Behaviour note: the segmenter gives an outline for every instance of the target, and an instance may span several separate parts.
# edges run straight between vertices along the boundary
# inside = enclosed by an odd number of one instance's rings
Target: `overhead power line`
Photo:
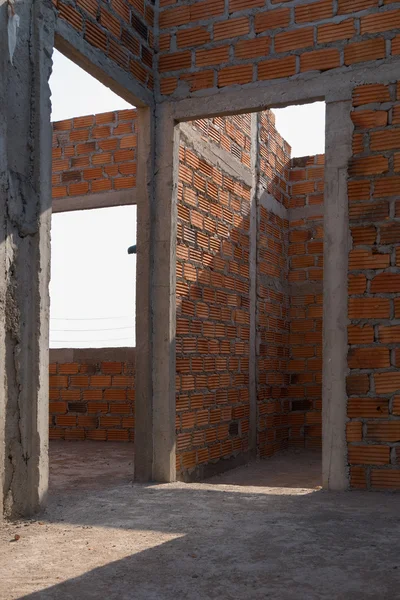
[[[106,320],[125,319],[129,319],[134,318],[134,315],[127,315],[129,316],[124,316],[104,317],[100,317],[94,318],[90,317],[84,318],[59,318],[51,317],[50,320],[57,321],[80,321],[101,320]]]

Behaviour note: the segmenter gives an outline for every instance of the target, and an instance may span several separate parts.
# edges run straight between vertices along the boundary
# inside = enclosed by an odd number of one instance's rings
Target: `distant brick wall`
[[[103,52],[105,56],[149,89],[153,89],[154,82],[153,73],[154,38],[153,34],[154,18],[154,4],[152,0],[134,0],[130,2],[123,0],[113,0],[107,4],[96,0],[73,0],[66,2],[59,0],[52,0],[58,12],[58,18],[69,24],[83,39],[86,43]]]
[[[171,95],[178,90],[181,96],[209,88],[220,88],[282,78],[287,78],[312,71],[325,71],[356,64],[377,61],[400,53],[400,38],[398,32],[400,21],[400,12],[395,2],[374,0],[322,0],[308,3],[303,0],[295,0],[280,6],[278,0],[272,0],[272,6],[265,0],[201,0],[182,4],[172,0],[162,0],[160,4],[159,25],[160,29],[158,67],[160,78],[160,94]]]
[[[291,287],[290,302],[290,327],[288,372],[290,379],[288,394],[291,404],[291,413],[289,419],[291,427],[291,434],[289,444],[292,446],[321,449],[322,441],[322,309],[323,247],[323,199],[324,177],[324,155],[319,155],[312,157],[296,158],[291,161],[290,176],[290,208],[315,209],[305,217],[289,223],[289,282]]]
[[[50,439],[75,440],[134,441],[135,362],[135,349],[112,349],[62,350],[50,350],[50,370],[49,383],[50,387],[49,428]],[[73,359],[66,363],[66,358]]]
[[[195,154],[191,148],[180,146],[177,247],[177,331],[176,339],[177,355],[177,471],[180,477],[184,477],[196,468],[219,459],[232,457],[247,451],[249,442],[249,336],[250,332],[249,297],[249,230],[250,188]]]
[[[355,127],[353,139],[353,152],[348,189],[351,233],[353,245],[349,257],[349,343],[348,364],[350,371],[348,379],[348,459],[351,466],[351,486],[358,488],[400,488],[400,329],[397,323],[400,318],[400,163],[400,84],[384,85],[361,85],[354,90],[352,119]]]
[[[280,449],[287,448],[290,434],[289,423],[289,412],[290,406],[287,400],[288,377],[287,372],[289,325],[289,300],[287,290],[288,263],[287,258],[288,234],[288,219],[279,216],[268,208],[271,198],[287,209],[289,202],[289,181],[290,147],[275,129],[275,118],[271,110],[260,113],[259,139],[260,197],[257,210],[257,297],[256,326],[257,340],[256,345],[257,367],[257,446],[258,454],[263,457],[270,456]]]
[[[52,191],[53,199],[58,199],[113,190],[120,190],[136,187],[137,155],[137,114],[135,110],[129,109],[74,118],[53,123],[52,180],[53,187]]]

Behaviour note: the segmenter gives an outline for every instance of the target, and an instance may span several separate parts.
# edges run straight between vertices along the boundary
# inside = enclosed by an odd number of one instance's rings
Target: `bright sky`
[[[127,254],[127,248],[136,242],[136,207],[120,207],[54,214],[52,218],[52,253],[50,290],[51,306],[50,347],[118,347],[135,345],[135,296],[136,256]],[[78,116],[130,108],[127,103],[55,50],[53,57],[53,73],[50,79],[52,95],[52,120],[56,121]],[[315,103],[311,105],[296,106],[275,110],[277,129],[292,147],[292,156],[311,155],[324,152],[325,119],[325,103]]]

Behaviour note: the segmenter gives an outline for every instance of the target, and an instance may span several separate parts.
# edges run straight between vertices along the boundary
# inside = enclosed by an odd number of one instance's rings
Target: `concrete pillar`
[[[179,155],[179,128],[174,122],[168,105],[164,104],[157,107],[154,117],[149,109],[139,109],[138,185],[139,191],[138,203],[137,272],[137,379],[135,433],[135,477],[137,481],[147,481],[170,482],[176,479],[175,450],[176,443],[175,426],[175,379],[176,283],[176,214]]]
[[[346,377],[347,373],[348,277],[349,227],[347,181],[348,164],[352,154],[352,137],[353,125],[350,117],[351,107],[351,100],[337,102],[326,102],[326,131],[324,209],[324,268],[323,291],[323,381],[322,385],[323,453],[323,488],[331,490],[344,490],[348,488],[348,478],[346,432],[347,410]]]
[[[249,390],[250,412],[250,449],[253,457],[257,456],[257,341],[256,325],[257,313],[257,253],[258,219],[259,177],[259,113],[251,113],[251,153],[250,157],[251,163],[250,167],[252,176],[252,181],[250,215],[250,254],[249,258],[250,288],[250,318],[249,369]]]
[[[9,516],[30,515],[42,506],[46,497],[48,485],[48,351],[50,251],[51,191],[51,142],[49,77],[51,68],[55,14],[50,0],[25,0],[14,5],[20,19],[16,48],[12,65],[9,58],[7,28],[8,16],[7,3],[0,2],[0,258],[0,469],[3,488],[3,513]]]

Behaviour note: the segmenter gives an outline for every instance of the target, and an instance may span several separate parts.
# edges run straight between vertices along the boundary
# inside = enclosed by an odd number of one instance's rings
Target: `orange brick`
[[[392,273],[380,273],[373,278],[371,285],[371,293],[395,293],[400,292],[400,274]]]
[[[381,84],[369,84],[356,87],[353,93],[353,105],[358,106],[367,104],[381,102],[379,103],[390,101],[390,94],[388,86]]]
[[[381,469],[379,470],[371,470],[371,484],[373,488],[384,489],[400,489],[400,469]]]
[[[354,421],[356,422],[350,422],[346,424],[346,438],[348,442],[353,442],[362,441],[362,423],[360,422]]]
[[[214,24],[214,40],[218,41],[230,38],[239,37],[237,36],[245,35],[249,33],[249,19],[246,17],[238,17],[240,18],[229,19],[225,21],[221,21]]]
[[[236,58],[244,59],[268,55],[270,46],[270,38],[263,36],[265,37],[258,38],[251,40],[245,40],[238,42],[235,46],[235,54]]]
[[[390,449],[386,446],[380,446],[350,446],[348,449],[348,459],[350,464],[368,464],[375,465],[388,464],[390,459]]]
[[[189,29],[183,30],[178,30],[177,35],[177,42],[178,48],[189,47],[191,48],[197,46],[206,44],[210,39],[210,35],[208,31],[203,27],[194,27]],[[165,49],[169,50],[169,47]]]
[[[354,124],[356,128],[360,129],[364,129],[385,126],[387,125],[387,111],[371,110],[363,110],[361,111],[355,111],[351,113],[351,117]]]
[[[390,255],[361,249],[354,249],[349,254],[349,270],[374,269],[382,269],[390,266]]]
[[[339,40],[348,39],[352,38],[355,34],[354,19],[350,19],[339,23],[325,24],[318,27],[318,32],[317,37],[318,43],[326,43]]]
[[[361,327],[353,326],[348,326],[348,338],[349,344],[369,344],[373,343],[374,339],[374,330],[372,326],[366,326]]]
[[[375,389],[378,394],[390,394],[400,389],[400,372],[388,372],[384,373],[374,373]]]
[[[256,14],[254,22],[255,24],[255,31],[257,34],[277,28],[283,28],[288,26],[290,21],[290,10],[285,8],[281,8],[283,9],[269,10]]]
[[[250,65],[239,65],[230,67],[226,67],[221,69],[218,74],[218,86],[221,87],[238,84],[243,84],[250,83],[253,78],[253,67],[250,63]]]
[[[366,473],[365,469],[361,467],[350,467],[350,484],[351,488],[360,489],[366,489],[367,486]]]
[[[386,298],[349,298],[349,319],[369,319],[390,318],[390,300]]]
[[[300,61],[300,68],[301,72],[312,70],[318,70],[323,71],[340,66],[340,57],[338,49],[325,49],[301,54]]]
[[[384,442],[400,442],[400,421],[389,422],[391,421],[383,421],[378,423],[368,423],[367,430],[367,439]]]
[[[368,33],[377,33],[400,28],[400,10],[391,10],[393,11],[388,11],[378,14],[372,14],[365,16],[360,19],[361,33],[362,35]]]
[[[365,10],[369,8],[376,7],[378,6],[378,0],[338,0],[338,15],[349,13],[355,13],[359,11]]]
[[[185,51],[183,52],[178,52],[160,56],[159,63],[159,69],[161,73],[169,71],[173,71],[185,69],[189,68],[191,65],[191,51]]]
[[[382,174],[388,171],[388,159],[382,155],[376,155],[378,156],[373,156],[362,158],[353,159],[349,171],[350,175],[367,175]]]
[[[344,51],[345,63],[347,65],[385,58],[386,53],[385,44],[385,40],[381,38],[372,39],[351,44],[345,47]]]
[[[348,402],[347,413],[349,418],[382,418],[387,417],[389,413],[388,400],[373,398],[349,398]]]
[[[309,4],[299,6],[295,8],[295,19],[296,23],[305,23],[327,19],[333,16],[332,3],[330,0],[321,0],[323,1],[316,2]]]
[[[267,80],[288,77],[296,73],[296,60],[295,56],[288,56],[281,59],[273,59],[261,62],[258,65],[258,79],[263,80]]]
[[[292,31],[280,33],[275,36],[275,52],[285,52],[291,50],[313,46],[313,28],[305,28]]]
[[[374,369],[390,367],[390,360],[389,349],[384,347],[374,347],[372,348],[359,348],[351,349],[348,354],[348,366],[352,369]]]
[[[383,343],[400,343],[400,326],[379,326],[379,341]]]
[[[208,66],[227,62],[229,58],[229,46],[222,46],[217,48],[204,50],[205,49],[196,51],[196,66]]]

